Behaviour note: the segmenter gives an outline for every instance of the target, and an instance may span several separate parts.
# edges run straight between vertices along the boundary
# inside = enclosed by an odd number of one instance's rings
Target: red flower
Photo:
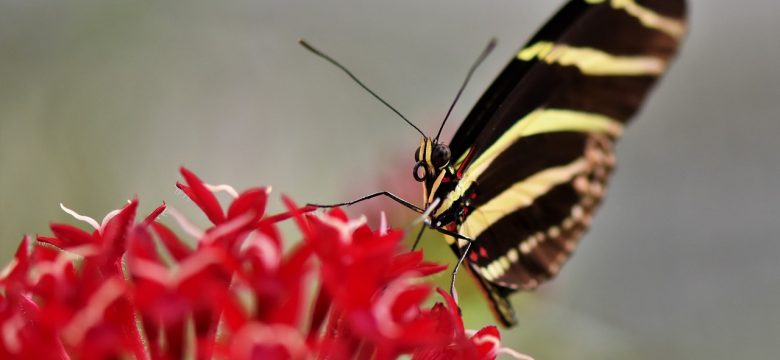
[[[417,360],[474,359],[484,360],[495,359],[498,354],[502,353],[518,359],[531,360],[528,356],[520,354],[510,349],[500,347],[500,335],[496,326],[488,326],[481,329],[472,335],[468,336],[459,313],[458,307],[455,301],[447,292],[437,288],[438,293],[444,298],[446,305],[438,302],[432,310],[432,314],[437,320],[440,332],[449,333],[449,341],[444,347],[420,349],[413,354],[412,358]]]
[[[272,215],[265,214],[269,188],[253,188],[239,193],[227,185],[208,186],[190,171],[181,169],[185,184],[176,184],[198,207],[213,224],[204,230],[196,228],[174,210],[162,205],[139,221],[135,216],[139,203],[134,199],[121,209],[109,213],[101,223],[63,207],[65,211],[95,228],[91,233],[66,224],[51,224],[53,236],[38,236],[35,243],[25,236],[12,262],[0,276],[0,358],[95,359],[131,357],[143,359],[210,358],[241,359],[293,359],[316,358],[341,359],[391,359],[407,353],[417,359],[491,359],[508,349],[501,349],[497,328],[488,326],[470,336],[465,332],[455,301],[440,290],[446,302],[430,308],[423,305],[434,289],[423,278],[442,271],[447,267],[423,261],[423,252],[403,252],[401,246],[402,232],[387,229],[371,230],[362,219],[350,219],[339,209],[316,215],[307,214],[314,209],[300,208],[285,198],[288,212]],[[286,251],[276,224],[293,218],[304,240]],[[195,241],[192,246],[156,219],[166,210]],[[225,191],[234,199],[223,209],[214,192]],[[313,298],[311,280],[319,278],[319,288]]]
[[[433,332],[435,324],[419,307],[433,289],[427,284],[421,284],[414,279],[444,270],[446,267],[423,262],[421,252],[398,256],[402,234],[396,231],[374,232],[365,225],[365,219],[349,220],[341,210],[334,210],[317,217],[309,217],[305,240],[322,262],[321,274],[324,289],[320,293],[321,301],[332,301],[331,314],[325,334],[335,352],[361,353],[367,356],[373,354],[378,358],[393,358],[416,347],[440,345],[446,339]]]

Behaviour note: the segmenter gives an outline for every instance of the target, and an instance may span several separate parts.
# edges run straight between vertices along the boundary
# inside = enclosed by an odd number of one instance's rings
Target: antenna
[[[434,143],[437,142],[446,122],[448,119],[455,105],[459,99],[475,70],[495,47],[497,42],[497,38],[491,38],[491,39],[486,47],[477,59],[470,69],[447,113],[440,127],[434,140]]]
[[[302,38],[298,40],[299,44],[314,54],[319,56],[337,67],[343,71],[360,86],[395,113],[416,130],[425,138],[427,138],[423,132],[409,120],[398,111],[365,85],[353,74],[345,67],[327,55],[316,49],[309,44]]]

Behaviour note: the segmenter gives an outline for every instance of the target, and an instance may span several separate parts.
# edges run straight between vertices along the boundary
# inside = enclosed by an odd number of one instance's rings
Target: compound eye
[[[432,165],[437,169],[441,169],[448,165],[451,157],[451,152],[447,145],[441,144],[436,144],[432,151],[431,158]]]
[[[424,163],[424,162],[419,161],[415,166],[413,170],[413,176],[416,181],[421,182],[425,180],[427,176],[427,168]]]

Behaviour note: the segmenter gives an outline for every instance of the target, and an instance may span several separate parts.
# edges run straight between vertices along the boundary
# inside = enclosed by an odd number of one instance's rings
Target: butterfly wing
[[[509,94],[518,84],[520,80],[525,76],[534,63],[529,61],[521,61],[517,59],[513,59],[498,76],[474,106],[457,131],[449,145],[453,158],[463,162],[466,153],[475,143],[477,136],[481,134],[499,107],[506,101]],[[560,38],[565,31],[591,7],[583,1],[570,1],[551,18],[528,42],[525,47],[542,40]],[[500,128],[493,131],[501,131]]]
[[[458,168],[462,170],[459,186],[443,203],[441,212],[467,196],[472,196],[469,214],[457,231],[476,240],[469,258],[470,267],[491,299],[500,319],[507,325],[515,322],[505,295],[519,289],[530,289],[556,274],[575,248],[602,197],[609,174],[614,166],[613,143],[621,134],[626,123],[637,111],[650,89],[667,68],[686,29],[684,0],[573,0],[568,2],[514,58],[478,102],[452,140],[451,147]]]

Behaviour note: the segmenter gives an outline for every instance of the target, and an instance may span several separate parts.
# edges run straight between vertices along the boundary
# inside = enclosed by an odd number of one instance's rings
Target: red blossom
[[[447,332],[449,341],[444,346],[436,348],[421,349],[415,352],[412,358],[417,360],[460,359],[467,360],[471,359],[482,360],[495,359],[500,350],[500,334],[495,326],[489,326],[480,330],[470,337],[467,336],[456,302],[449,294],[439,289],[439,294],[445,299],[445,304],[437,303],[431,312],[436,319],[439,327],[439,332]]]
[[[424,278],[442,271],[447,267],[424,261],[422,252],[405,252],[401,247],[401,231],[369,228],[363,219],[351,219],[338,209],[315,215],[284,197],[288,210],[282,214],[265,215],[270,188],[253,188],[240,193],[225,185],[209,186],[187,169],[181,168],[184,184],[176,184],[203,212],[213,225],[205,229],[196,228],[164,203],[142,219],[135,219],[139,204],[135,198],[99,223],[62,206],[63,210],[95,228],[90,232],[68,224],[51,224],[52,236],[24,237],[12,261],[0,277],[0,358],[93,359],[123,358],[174,359],[191,356],[200,359],[392,359],[405,354],[417,359],[493,359],[501,350],[498,329],[489,326],[468,337],[454,299],[439,290],[445,301],[430,308],[424,305],[434,289]],[[277,224],[291,219],[296,223],[303,241],[286,250]],[[157,220],[167,210],[192,238],[183,238]],[[214,193],[225,190],[233,199],[223,208]],[[319,279],[319,290],[313,289],[315,279]]]

